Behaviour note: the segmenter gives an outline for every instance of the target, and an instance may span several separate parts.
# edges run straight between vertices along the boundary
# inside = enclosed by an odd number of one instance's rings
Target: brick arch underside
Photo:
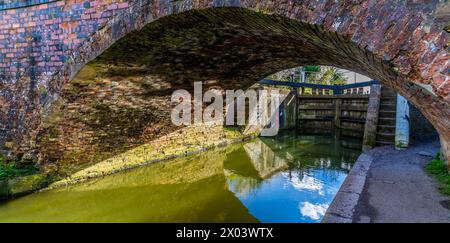
[[[408,58],[414,54],[423,57],[426,53],[412,53],[414,44],[413,27],[418,28],[420,23],[405,22],[403,26],[387,24],[387,28],[382,35],[365,35],[364,31],[370,31],[370,26],[364,27],[362,31],[354,26],[347,26],[351,30],[344,34],[337,34],[335,25],[323,24],[318,25],[279,16],[281,14],[292,17],[290,12],[278,13],[272,16],[270,11],[256,11],[234,7],[193,10],[167,16],[154,21],[145,12],[156,7],[148,5],[148,9],[143,8],[137,13],[119,18],[98,32],[75,52],[73,63],[62,70],[48,85],[49,98],[46,104],[51,104],[57,97],[64,84],[70,80],[82,66],[101,53],[94,62],[132,65],[143,67],[150,73],[175,84],[184,84],[196,81],[218,81],[223,88],[245,88],[268,75],[287,68],[303,65],[329,65],[352,70],[378,80],[394,89],[404,96],[422,111],[439,132],[448,159],[450,154],[450,111],[447,78],[445,65],[448,65],[447,54],[442,45],[447,39],[440,34],[429,42],[440,41],[435,46],[431,60],[441,57],[441,64],[423,75],[423,64],[411,62]],[[430,93],[415,83],[431,84],[437,95]],[[399,31],[408,28],[411,28],[406,35]],[[411,53],[404,49],[411,48]],[[355,18],[351,23],[358,22]],[[389,40],[391,44],[385,43]],[[330,21],[336,23],[340,21]],[[395,53],[390,50],[395,49]]]

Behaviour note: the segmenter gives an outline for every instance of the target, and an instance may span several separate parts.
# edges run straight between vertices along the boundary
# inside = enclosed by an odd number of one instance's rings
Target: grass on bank
[[[440,159],[440,154],[438,153],[434,159],[427,165],[426,169],[430,174],[434,175],[441,184],[440,190],[443,194],[448,195],[450,195],[450,175],[448,169],[448,167],[444,161]]]
[[[37,172],[38,170],[32,162],[12,160],[8,160],[0,156],[0,180],[21,176],[33,174]]]

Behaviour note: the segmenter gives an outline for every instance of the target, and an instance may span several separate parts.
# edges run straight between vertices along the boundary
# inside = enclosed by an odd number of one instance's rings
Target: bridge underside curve
[[[448,103],[400,74],[394,69],[392,63],[382,60],[372,53],[357,46],[351,40],[338,34],[326,31],[319,26],[307,24],[282,17],[264,14],[241,8],[214,8],[216,9],[195,10],[165,17],[125,36],[95,60],[95,62],[128,65],[143,68],[149,73],[174,84],[188,85],[196,81],[212,81],[221,87],[231,89],[246,88],[267,76],[281,70],[302,65],[327,65],[348,69],[368,76],[381,82],[397,91],[418,107],[440,132],[444,142],[450,140],[450,107]]]
[[[438,95],[423,88],[420,83],[431,83],[418,74],[407,72],[399,68],[398,62],[369,50],[370,46],[355,43],[354,37],[331,31],[326,26],[307,23],[289,18],[237,7],[223,7],[188,11],[163,17],[125,35],[92,62],[102,65],[114,65],[132,67],[142,70],[147,74],[170,83],[175,87],[185,87],[195,81],[207,81],[222,88],[246,88],[268,75],[287,68],[305,65],[327,65],[348,69],[371,77],[394,89],[419,108],[439,132],[448,158],[450,154],[450,105],[446,91],[433,86]],[[58,82],[49,85],[51,92],[57,94],[64,86]],[[419,75],[412,82],[411,75]],[[442,65],[447,65],[449,61],[444,61]]]

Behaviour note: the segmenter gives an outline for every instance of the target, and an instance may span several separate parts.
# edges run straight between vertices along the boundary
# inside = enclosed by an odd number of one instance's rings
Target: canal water
[[[157,163],[67,187],[32,194],[0,205],[0,222],[320,222],[354,162],[360,153],[360,141],[339,139],[334,136],[309,136],[299,135],[293,132],[285,132],[274,138],[262,138],[193,156]]]

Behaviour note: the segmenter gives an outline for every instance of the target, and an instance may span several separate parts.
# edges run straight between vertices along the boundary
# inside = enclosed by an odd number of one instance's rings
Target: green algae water
[[[285,132],[274,138],[262,138],[197,155],[157,163],[67,187],[35,193],[28,196],[0,204],[0,222],[320,222],[351,167],[360,153],[360,141],[338,139],[334,136],[305,136],[290,132]]]

